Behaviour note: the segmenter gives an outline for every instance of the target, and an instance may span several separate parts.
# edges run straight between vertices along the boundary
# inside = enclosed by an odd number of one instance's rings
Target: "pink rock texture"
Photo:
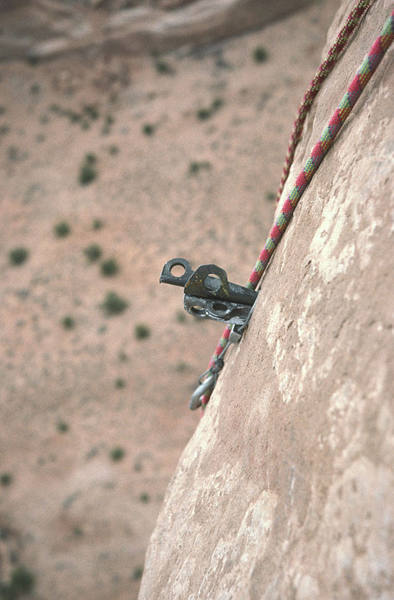
[[[303,198],[265,276],[256,309],[247,332],[239,346],[232,349],[205,414],[179,461],[148,549],[139,600],[187,600],[372,599],[390,600],[393,590],[393,417],[392,290],[391,276],[394,264],[389,225],[390,203],[392,196],[392,129],[393,47],[383,60]],[[389,13],[392,4],[386,0],[375,1],[347,51],[322,89],[309,117],[284,193],[289,189]],[[324,55],[354,3],[346,0],[340,7],[329,32]]]

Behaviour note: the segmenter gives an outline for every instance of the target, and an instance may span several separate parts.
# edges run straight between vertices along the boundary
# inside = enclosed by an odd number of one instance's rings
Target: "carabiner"
[[[189,406],[190,410],[195,410],[202,405],[201,398],[206,392],[214,388],[217,378],[217,374],[211,373],[203,382],[199,384],[199,385],[192,394]]]

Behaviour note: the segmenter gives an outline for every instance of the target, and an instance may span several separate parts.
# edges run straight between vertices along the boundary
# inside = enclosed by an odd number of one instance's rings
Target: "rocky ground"
[[[192,52],[181,49],[163,57],[104,56],[100,53],[88,59],[67,58],[42,64],[1,63],[0,141],[1,201],[0,246],[0,350],[2,427],[0,433],[0,574],[3,590],[13,588],[15,597],[25,592],[43,600],[85,598],[99,600],[136,598],[147,544],[167,485],[182,450],[200,418],[187,410],[189,396],[223,328],[219,324],[198,322],[182,312],[182,290],[157,284],[162,266],[170,257],[183,256],[196,266],[213,261],[226,269],[232,281],[245,282],[273,217],[275,193],[297,104],[319,62],[328,27],[339,3],[327,0],[255,33]]]

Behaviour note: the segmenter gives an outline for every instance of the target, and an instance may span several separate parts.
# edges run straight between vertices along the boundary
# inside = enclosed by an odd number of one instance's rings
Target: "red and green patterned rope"
[[[323,83],[335,66],[342,52],[348,45],[354,31],[369,8],[373,4],[374,0],[360,0],[348,15],[345,24],[339,32],[335,41],[329,50],[326,59],[322,62],[310,84],[299,107],[296,120],[294,121],[293,130],[291,134],[281,178],[276,197],[278,203],[285,185],[294,157],[295,150],[300,140],[306,117]]]
[[[247,286],[252,289],[256,288],[277,246],[291,219],[295,209],[301,197],[325,156],[332,145],[338,133],[374,72],[394,39],[394,10],[386,21],[380,34],[364,59],[348,89],[344,95],[328,124],[323,131],[319,140],[314,147],[304,167],[298,176],[295,184],[284,203],[271,229],[263,249],[249,278]],[[223,334],[209,363],[209,367],[213,366],[222,352],[230,333],[230,328],[226,327]],[[209,395],[205,394],[202,398],[203,408],[209,402]]]

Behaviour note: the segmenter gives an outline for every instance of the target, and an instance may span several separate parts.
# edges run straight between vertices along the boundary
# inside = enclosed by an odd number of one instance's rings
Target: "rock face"
[[[239,347],[232,349],[206,413],[179,461],[148,549],[139,600],[166,598],[174,600],[236,600],[391,598],[393,587],[393,480],[391,467],[393,452],[393,422],[389,399],[393,397],[392,328],[389,311],[394,255],[390,250],[389,199],[392,194],[392,144],[389,125],[393,107],[390,92],[394,83],[391,48],[367,87],[347,123],[298,206],[292,222],[266,274],[253,320]],[[389,13],[390,1],[375,2],[349,47],[319,95],[308,122],[284,193],[284,197]],[[347,1],[342,4],[329,33],[328,42],[332,41],[354,2]]]
[[[307,4],[311,0],[277,0],[273,3],[267,0],[159,0],[155,2],[118,0],[89,0],[76,2],[48,0],[18,1],[0,0],[0,11],[2,22],[0,34],[0,59],[21,58],[27,57],[33,59],[51,58],[65,53],[95,51],[136,53],[168,51],[183,45],[194,46],[212,42],[262,26]]]

